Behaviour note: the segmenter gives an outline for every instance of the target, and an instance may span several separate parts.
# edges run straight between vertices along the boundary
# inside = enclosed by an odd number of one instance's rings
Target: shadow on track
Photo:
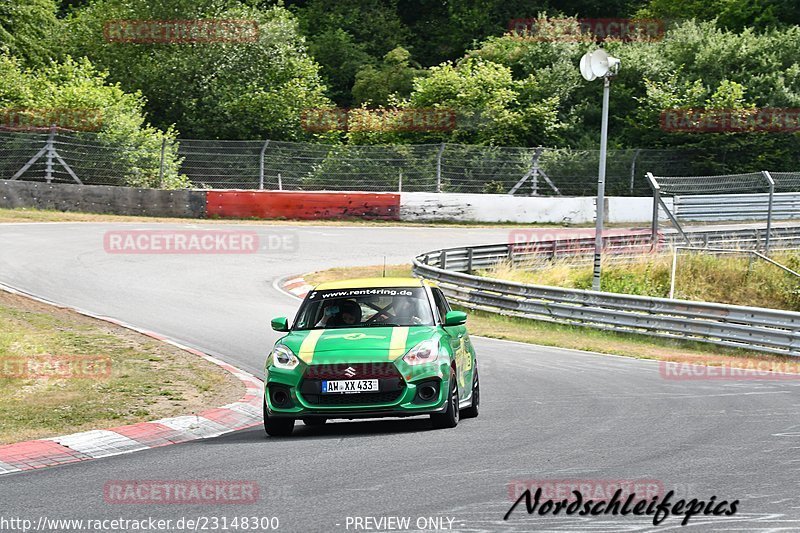
[[[264,442],[288,442],[297,440],[328,439],[339,439],[347,437],[354,437],[411,433],[425,431],[435,431],[428,417],[421,418],[406,418],[350,421],[346,419],[329,421],[324,426],[306,426],[300,420],[296,423],[292,437],[268,437],[261,425],[218,437],[194,442],[200,444],[212,445],[219,444],[229,444],[238,442],[251,443],[255,441]]]

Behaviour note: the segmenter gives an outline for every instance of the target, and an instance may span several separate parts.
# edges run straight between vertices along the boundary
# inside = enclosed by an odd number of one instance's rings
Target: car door
[[[444,326],[444,320],[447,313],[451,309],[442,292],[439,288],[433,288],[432,292],[435,304],[445,331],[448,335],[452,353],[454,354],[456,365],[456,375],[459,388],[459,395],[461,401],[470,396],[471,390],[473,369],[472,352],[466,327],[465,325],[453,326]]]

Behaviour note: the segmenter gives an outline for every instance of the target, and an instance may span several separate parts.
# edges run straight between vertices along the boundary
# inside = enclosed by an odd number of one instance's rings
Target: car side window
[[[441,321],[444,322],[445,317],[447,312],[451,310],[449,305],[446,300],[441,290],[437,288],[433,288],[432,291],[434,299],[435,304],[439,313]]]

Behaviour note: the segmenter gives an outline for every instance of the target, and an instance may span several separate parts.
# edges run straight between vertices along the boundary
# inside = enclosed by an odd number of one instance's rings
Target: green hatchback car
[[[435,428],[453,428],[461,418],[476,417],[479,409],[480,389],[476,356],[465,326],[467,314],[451,310],[442,292],[434,283],[413,278],[368,278],[318,284],[305,298],[291,327],[285,317],[272,319],[273,330],[287,333],[277,341],[265,364],[264,425],[269,436],[290,436],[298,419],[311,426],[324,424],[328,419],[341,418],[348,419],[429,415]]]

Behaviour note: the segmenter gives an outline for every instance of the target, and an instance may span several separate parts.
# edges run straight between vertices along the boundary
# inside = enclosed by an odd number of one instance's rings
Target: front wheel
[[[473,418],[477,417],[479,413],[480,397],[480,387],[477,369],[476,367],[474,375],[472,395],[472,400],[470,406],[464,409],[461,413],[461,418]]]
[[[450,378],[450,384],[449,393],[446,410],[444,412],[431,414],[431,420],[434,427],[438,429],[444,429],[456,427],[459,421],[459,406],[458,387],[456,381],[456,373],[451,369]]]
[[[266,404],[266,400],[264,400],[263,411],[264,428],[267,434],[273,437],[288,436],[292,434],[295,423],[294,418],[285,418],[269,417],[268,414]]]

